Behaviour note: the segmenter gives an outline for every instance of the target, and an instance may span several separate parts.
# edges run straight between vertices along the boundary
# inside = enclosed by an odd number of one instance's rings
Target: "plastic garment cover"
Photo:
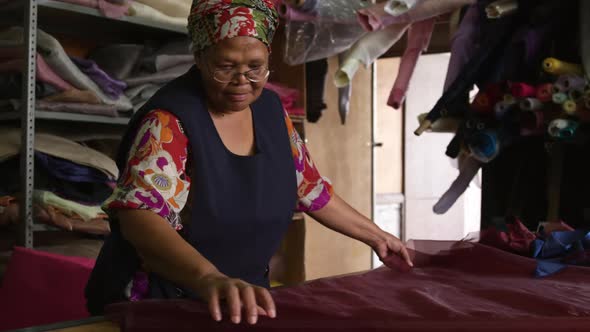
[[[371,331],[582,331],[590,325],[590,308],[588,301],[590,294],[590,268],[570,267],[550,277],[542,279],[533,278],[536,261],[479,244],[466,242],[412,241],[407,245],[412,251],[415,266],[411,271],[403,272],[383,267],[365,273],[315,280],[300,286],[272,289],[279,316],[275,319],[261,318],[256,326],[230,324],[225,311],[224,320],[219,323],[210,318],[205,304],[186,300],[152,301],[116,304],[107,308],[109,317],[120,323],[122,331],[247,331]]]
[[[317,2],[315,8],[304,12],[291,7],[285,4],[279,4],[279,13],[284,21],[286,38],[284,60],[287,64],[296,65],[336,55],[347,50],[360,38],[366,33],[361,26],[357,23],[356,10],[365,6],[370,2],[342,0],[326,0]]]

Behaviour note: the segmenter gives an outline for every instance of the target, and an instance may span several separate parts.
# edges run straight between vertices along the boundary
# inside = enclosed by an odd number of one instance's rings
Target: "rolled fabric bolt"
[[[317,19],[316,17],[307,13],[303,12],[291,7],[284,3],[281,3],[277,8],[277,12],[281,18],[290,21],[297,21],[304,22],[313,21]]]
[[[562,139],[567,139],[572,138],[575,134],[579,125],[577,121],[566,119],[555,119],[549,123],[548,127],[548,131],[549,135],[555,138]]]
[[[519,104],[520,108],[523,110],[529,111],[541,109],[543,107],[543,103],[539,100],[535,98],[524,98]]]
[[[501,18],[514,13],[518,10],[518,2],[515,0],[499,0],[489,4],[485,9],[487,18],[492,19],[496,19]]]
[[[543,69],[548,73],[555,75],[573,74],[578,75],[582,75],[582,69],[581,65],[566,62],[553,58],[546,58],[543,62]]]
[[[553,85],[550,83],[545,83],[547,84],[542,84],[537,87],[536,95],[537,99],[538,99],[543,102],[548,102],[552,100],[553,89]]]
[[[566,89],[570,90],[571,89],[581,89],[583,90],[586,85],[586,81],[583,77],[575,75],[563,75],[558,78],[558,81],[563,80],[563,85],[564,85]]]
[[[471,106],[472,109],[479,113],[485,114],[490,113],[494,110],[489,97],[487,93],[483,93],[481,92],[477,94],[472,103]]]
[[[543,125],[544,123],[544,117],[543,112],[534,110],[536,111],[527,111],[521,112],[521,123],[520,136],[527,136],[538,135],[542,134],[544,129]]]
[[[471,181],[477,174],[482,165],[481,163],[470,155],[462,164],[458,177],[453,182],[449,188],[441,197],[438,202],[434,205],[433,210],[434,214],[444,214],[452,207],[457,200],[465,191],[468,188]]]
[[[389,1],[385,4],[384,11],[388,14],[392,16],[398,16],[406,12],[416,6],[417,3],[424,1],[425,0],[387,0]]]
[[[514,97],[518,98],[522,98],[533,97],[536,95],[536,88],[528,84],[520,82],[516,82],[511,84],[510,87],[511,92]]]
[[[563,110],[569,115],[573,115],[575,114],[577,110],[577,106],[576,102],[570,99],[566,101],[562,104],[562,106]]]
[[[499,154],[500,148],[500,143],[498,135],[495,131],[487,130],[479,131],[472,135],[469,141],[468,146],[471,152],[471,155],[477,160],[481,162],[486,163],[492,160]]]
[[[554,93],[552,96],[552,101],[556,104],[563,104],[568,98],[568,97],[565,93],[561,92],[557,93]]]
[[[516,105],[516,101],[510,101],[502,100],[504,101],[497,102],[494,107],[494,110],[496,119],[501,119],[506,113],[509,110]]]
[[[572,88],[567,93],[569,98],[576,101],[583,97],[584,93],[583,89]]]

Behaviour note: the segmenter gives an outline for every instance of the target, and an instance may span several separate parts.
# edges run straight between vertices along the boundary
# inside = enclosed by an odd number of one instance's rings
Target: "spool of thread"
[[[525,98],[519,103],[519,107],[523,110],[528,111],[538,110],[542,108],[543,107],[543,103],[538,99],[534,98]]]
[[[513,95],[509,94],[504,94],[503,97],[503,101],[505,101],[509,103],[515,103],[516,101],[515,97]]]
[[[486,163],[492,160],[499,154],[500,150],[500,141],[498,135],[495,131],[487,130],[477,132],[472,135],[469,141],[468,146],[472,156],[479,161]]]
[[[534,97],[536,96],[536,88],[528,84],[520,82],[516,82],[518,83],[513,83],[510,85],[510,89],[513,96],[517,98],[521,98]]]
[[[555,75],[573,74],[578,75],[582,75],[582,69],[581,65],[569,63],[553,58],[546,58],[543,62],[543,69],[548,73]]]
[[[539,85],[537,88],[536,95],[537,99],[538,99],[543,102],[550,102],[552,99],[553,90],[553,86],[550,82],[545,84]]]
[[[562,105],[563,110],[569,115],[573,115],[575,114],[577,110],[577,106],[576,102],[570,99],[567,99]]]
[[[503,118],[506,113],[517,104],[516,103],[515,101],[508,102],[504,100],[501,101],[497,102],[494,107],[494,111],[496,119],[499,119]]]
[[[554,93],[552,96],[552,100],[555,104],[559,104],[560,105],[564,103],[568,98],[568,97],[565,93],[561,92],[557,93]]]
[[[549,123],[548,127],[548,131],[549,135],[555,138],[562,139],[568,139],[572,138],[575,134],[579,125],[577,121],[566,119],[555,119]]]
[[[521,124],[520,133],[521,136],[526,136],[539,135],[543,133],[544,127],[543,128],[544,120],[544,114],[540,111],[525,111],[521,112],[520,123]]]

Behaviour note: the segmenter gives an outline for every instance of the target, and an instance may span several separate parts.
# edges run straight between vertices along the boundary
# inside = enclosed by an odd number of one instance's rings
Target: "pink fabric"
[[[429,19],[452,11],[465,5],[472,4],[476,0],[425,0],[420,2],[414,7],[406,12],[398,16],[392,16],[384,11],[387,2],[380,3],[367,8],[357,10],[357,18],[359,22],[365,30],[370,31],[380,30],[387,26],[394,24],[412,23]]]
[[[307,13],[302,12],[290,7],[288,4],[280,3],[277,8],[279,14],[282,19],[290,21],[298,21],[303,22],[314,21],[318,18],[314,16]]]
[[[104,0],[57,0],[59,1],[78,5],[92,8],[99,9],[104,16],[111,18],[120,18],[126,15],[132,0],[130,0],[123,4],[117,4]]]
[[[64,80],[54,72],[52,68],[48,65],[40,54],[37,54],[36,68],[37,74],[37,80],[50,84],[63,91],[73,89],[75,88],[71,84]],[[15,59],[0,64],[0,72],[14,71],[21,72],[24,65],[24,59]]]
[[[89,317],[85,305],[84,290],[87,280],[94,265],[94,260],[80,257],[69,257],[38,251],[16,247],[9,262],[0,291],[0,330],[21,328]]]
[[[210,318],[205,304],[187,300],[151,301],[116,304],[107,308],[109,317],[120,323],[123,331],[193,331],[196,327],[203,331],[282,331],[287,330],[311,332],[320,331],[503,331],[585,331],[590,325],[590,309],[588,301],[590,297],[590,268],[571,266],[549,278],[537,279],[532,278],[537,261],[478,244],[465,242],[416,241],[409,244],[413,249],[415,268],[408,272],[400,272],[383,267],[369,272],[339,277],[325,278],[294,287],[273,289],[272,293],[277,305],[278,319],[261,318],[255,327],[244,324],[236,326],[228,321],[226,311],[223,321],[218,323]]]
[[[435,18],[431,18],[426,20],[414,23],[411,25],[408,31],[408,39],[407,46],[401,59],[398,74],[389,96],[387,104],[393,108],[398,109],[404,100],[408,87],[419,57],[428,47],[434,28]]]
[[[297,89],[293,89],[278,83],[268,82],[264,87],[278,94],[284,107],[288,110],[288,109],[293,108],[300,95],[299,91]]]
[[[517,254],[528,256],[530,255],[530,248],[531,244],[536,238],[535,234],[528,230],[528,228],[517,219],[511,224],[506,225],[507,231],[500,231],[493,227],[480,232],[479,236],[480,238],[479,242],[505,251],[513,252]]]

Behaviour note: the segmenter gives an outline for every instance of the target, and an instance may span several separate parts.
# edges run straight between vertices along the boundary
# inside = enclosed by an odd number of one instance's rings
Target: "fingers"
[[[267,289],[260,287],[255,287],[256,297],[260,306],[265,310],[269,317],[274,318],[276,317],[276,307],[273,299],[270,293]]]
[[[409,266],[413,267],[413,262],[412,262],[409,254],[405,246],[402,246],[400,251],[399,254]]]
[[[211,315],[215,321],[220,321],[222,318],[219,301],[219,295],[218,290],[214,288],[211,292],[209,299],[209,310]]]
[[[235,284],[229,284],[226,288],[226,298],[228,309],[232,323],[239,324],[241,320],[241,307],[240,292],[238,288]]]
[[[240,291],[241,298],[244,305],[244,313],[249,324],[256,324],[258,317],[258,312],[256,300],[255,292],[253,287],[249,285],[244,285]]]

